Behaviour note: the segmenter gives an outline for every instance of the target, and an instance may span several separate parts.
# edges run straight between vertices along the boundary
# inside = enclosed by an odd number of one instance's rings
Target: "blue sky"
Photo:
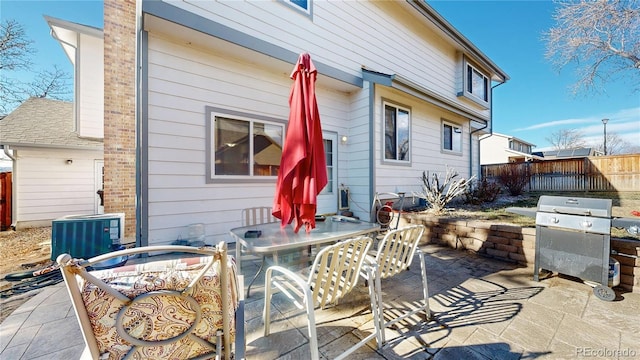
[[[610,118],[606,132],[615,132],[625,140],[635,144],[640,142],[640,94],[630,91],[632,84],[626,83],[608,84],[601,95],[588,94],[575,97],[570,93],[569,88],[575,80],[571,70],[555,71],[545,59],[542,34],[553,25],[552,16],[555,5],[549,1],[429,1],[429,4],[509,75],[511,79],[506,83],[494,89],[493,97],[494,103],[493,115],[495,132],[514,136],[537,145],[536,150],[548,148],[550,144],[545,140],[552,132],[562,129],[576,129],[583,132],[586,139],[594,144],[601,144],[603,136],[602,118]],[[60,46],[51,36],[43,15],[102,28],[103,2],[94,0],[74,1],[13,1],[1,0],[0,5],[0,16],[4,19],[15,19],[24,26],[27,36],[33,40],[38,51],[34,59],[34,70],[47,69],[56,64],[70,72],[72,68]]]
[[[95,27],[103,28],[103,2],[98,0],[70,1],[51,0],[45,1],[19,0],[0,0],[0,16],[2,20],[9,19],[15,20],[23,26],[26,37],[34,42],[32,46],[38,51],[32,56],[33,66],[32,73],[36,73],[42,70],[52,69],[53,65],[57,65],[72,75],[73,69],[72,65],[59,44],[50,34],[50,29],[43,16],[48,16]],[[19,77],[22,79],[33,80],[29,72],[22,72]]]
[[[632,93],[630,83],[608,83],[601,95],[585,94],[574,97],[569,89],[576,79],[569,68],[558,73],[544,57],[545,45],[542,39],[543,33],[554,25],[552,17],[555,5],[550,1],[429,1],[430,5],[511,77],[508,82],[494,89],[493,96],[494,132],[511,135],[537,145],[536,150],[547,148],[551,145],[545,140],[551,133],[562,129],[575,129],[583,132],[586,140],[596,145],[603,144],[603,125],[600,119],[609,118],[607,132],[613,132],[632,144],[640,144],[640,93]]]

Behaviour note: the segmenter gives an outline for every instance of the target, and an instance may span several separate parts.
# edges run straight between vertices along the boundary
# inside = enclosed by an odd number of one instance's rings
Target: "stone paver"
[[[532,269],[432,245],[424,245],[423,249],[427,266],[432,320],[426,321],[419,313],[385,330],[386,345],[378,350],[374,340],[351,355],[350,359],[575,359],[597,358],[626,359],[640,358],[640,294],[621,293],[614,302],[604,302],[594,297],[591,287],[577,280],[556,275],[538,282],[532,281]],[[0,325],[1,359],[77,359],[85,347],[65,289],[61,283],[44,289],[17,310]],[[308,358],[309,346],[305,313],[277,294],[273,297],[271,335],[263,336],[264,279],[262,273],[251,288],[251,295],[245,302],[247,359],[295,359]],[[331,359],[373,331],[368,290],[362,283],[343,303],[325,310],[316,310],[321,359]],[[422,297],[419,265],[415,263],[408,272],[382,282],[386,319],[390,320],[418,304]],[[242,264],[246,282],[256,273],[258,262]]]

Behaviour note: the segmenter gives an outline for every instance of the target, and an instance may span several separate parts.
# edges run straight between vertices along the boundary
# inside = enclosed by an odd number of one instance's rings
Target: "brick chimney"
[[[136,234],[136,110],[136,94],[135,90],[136,78],[136,0],[104,0],[104,164],[105,168],[104,183],[104,212],[122,212],[126,213],[124,242],[134,242]]]

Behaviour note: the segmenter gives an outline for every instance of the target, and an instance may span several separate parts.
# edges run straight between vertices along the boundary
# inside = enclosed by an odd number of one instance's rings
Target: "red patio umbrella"
[[[320,119],[315,94],[315,84],[317,76],[317,71],[308,53],[303,53],[299,57],[291,76],[294,81],[290,94],[289,102],[290,106],[289,122],[283,148],[273,207],[273,215],[280,219],[283,227],[295,220],[293,231],[297,232],[304,225],[307,232],[315,227],[315,217],[318,193],[322,190],[327,183],[327,175],[326,164]]]

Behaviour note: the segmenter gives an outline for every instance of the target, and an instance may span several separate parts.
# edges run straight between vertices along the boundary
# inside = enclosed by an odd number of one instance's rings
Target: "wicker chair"
[[[244,325],[242,292],[238,289],[242,284],[242,278],[236,276],[235,260],[227,255],[226,243],[222,242],[216,247],[198,248],[183,246],[151,246],[117,251],[86,260],[74,259],[66,253],[57,257],[86,345],[83,358],[100,359],[147,358],[185,359],[214,357],[227,359],[244,357]],[[189,253],[193,257],[171,254],[169,260],[156,260],[149,256],[152,261],[101,270],[90,270],[94,266],[115,258],[151,252],[163,252],[162,257],[167,258],[167,252]]]

